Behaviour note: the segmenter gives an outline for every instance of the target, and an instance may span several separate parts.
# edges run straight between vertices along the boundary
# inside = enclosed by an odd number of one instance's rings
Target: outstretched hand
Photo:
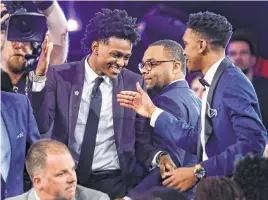
[[[138,82],[136,84],[137,92],[131,91],[121,91],[120,94],[117,95],[117,100],[120,104],[120,106],[121,106],[132,109],[140,115],[149,118],[151,118],[152,113],[158,108],[153,104],[153,103],[147,93],[143,90]]]
[[[2,26],[2,22],[3,23],[9,18],[9,14],[8,13],[6,14],[2,17],[1,17],[0,21]],[[2,12],[8,11],[7,10],[4,4],[2,2],[0,5],[0,14],[2,14]]]
[[[50,56],[53,49],[53,43],[49,41],[49,34],[46,34],[46,36],[43,42],[42,46],[42,50],[37,67],[36,71],[36,75],[39,76],[44,76],[46,74],[50,60]]]

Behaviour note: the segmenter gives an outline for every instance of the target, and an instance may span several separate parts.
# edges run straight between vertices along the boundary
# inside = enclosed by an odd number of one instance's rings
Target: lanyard
[[[29,86],[29,75],[28,75],[24,78],[26,78],[25,87],[24,92],[25,90],[25,95],[28,96]],[[16,93],[18,93],[19,88],[17,87],[19,86],[13,85],[13,91]]]

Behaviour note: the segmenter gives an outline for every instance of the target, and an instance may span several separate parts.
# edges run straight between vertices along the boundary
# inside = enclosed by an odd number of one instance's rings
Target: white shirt
[[[35,190],[34,192],[36,200],[40,200],[40,199],[37,194]]]
[[[203,92],[202,99],[201,119],[201,136],[200,136],[202,148],[203,148],[202,161],[206,161],[208,158],[208,157],[205,150],[205,118],[206,110],[207,98],[209,90],[209,87],[205,86],[205,91]],[[225,57],[223,57],[213,65],[209,69],[205,75],[204,78],[207,82],[210,86],[211,85],[213,78],[220,64],[224,58]]]
[[[10,166],[11,152],[11,148],[10,144],[9,137],[5,124],[3,120],[2,115],[1,116],[1,155],[1,166],[0,170],[3,180],[6,182],[8,175]]]
[[[92,167],[92,171],[109,170],[114,170],[120,168],[119,164],[119,160],[116,148],[115,140],[113,123],[112,98],[112,94],[113,86],[111,81],[109,77],[103,76],[104,81],[100,84],[100,88],[102,95],[102,103],[99,122],[98,129],[96,137],[96,142],[93,159]],[[78,117],[74,133],[73,135],[70,135],[70,140],[69,145],[71,152],[76,164],[78,164],[83,139],[90,105],[90,97],[93,88],[95,84],[95,80],[98,76],[91,68],[88,63],[86,58],[85,63],[85,76],[84,83]]]

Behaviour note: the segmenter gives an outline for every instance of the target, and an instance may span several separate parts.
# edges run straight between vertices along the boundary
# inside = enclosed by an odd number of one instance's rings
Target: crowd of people
[[[148,46],[138,67],[141,75],[134,73],[126,68],[136,44],[142,39],[138,31],[136,19],[128,15],[126,11],[103,9],[95,14],[86,27],[84,37],[81,42],[83,48],[88,54],[80,61],[67,63],[68,45],[68,35],[66,19],[57,1],[40,2],[35,0],[36,5],[46,17],[48,30],[42,45],[42,50],[35,70],[25,70],[26,55],[32,55],[34,46],[31,42],[8,41],[6,37],[6,30],[1,30],[1,199],[20,200],[58,200],[86,199],[145,200],[154,199],[171,200],[175,199],[218,200],[228,199],[255,200],[264,200],[268,193],[268,158],[264,158],[267,139],[267,94],[263,89],[268,86],[267,79],[254,72],[254,66],[257,62],[257,54],[253,43],[240,32],[233,33],[233,28],[224,16],[207,11],[190,14],[183,38],[184,48],[176,41],[165,39],[156,41]],[[201,72],[192,82],[190,88],[186,78],[187,67],[189,72]],[[40,135],[51,131],[50,138],[40,140]],[[9,17],[7,13],[1,19],[1,24]],[[1,13],[6,10],[5,4],[1,4]]]

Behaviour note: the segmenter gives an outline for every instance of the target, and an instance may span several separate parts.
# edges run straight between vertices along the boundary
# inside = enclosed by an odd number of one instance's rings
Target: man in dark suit
[[[263,123],[267,131],[268,129],[268,92],[265,91],[268,89],[268,78],[261,76],[258,74],[254,74],[254,65],[256,64],[257,56],[257,49],[255,44],[249,33],[244,30],[235,31],[230,40],[226,49],[227,56],[231,59],[234,64],[241,69],[241,70],[247,77],[251,82],[256,92],[258,99],[262,116]]]
[[[81,61],[50,67],[46,75],[47,79],[45,87],[41,91],[33,93],[32,104],[39,128],[41,133],[46,132],[54,120],[54,126],[52,134],[52,138],[67,144],[77,165],[78,183],[84,186],[105,192],[112,198],[124,197],[129,188],[133,187],[142,175],[143,169],[136,167],[136,161],[142,164],[144,169],[148,171],[160,154],[157,149],[150,145],[149,123],[143,118],[132,111],[121,107],[116,100],[116,95],[122,90],[134,90],[136,81],[144,86],[144,82],[141,76],[125,69],[131,56],[132,45],[136,44],[140,39],[134,18],[128,16],[125,11],[104,9],[88,23],[82,44],[85,49],[92,52]],[[172,162],[168,159],[166,154],[157,160],[163,159],[170,164]]]
[[[125,91],[118,94],[118,100],[122,106],[129,107],[144,116],[151,118],[151,124],[154,128],[156,134],[161,135],[166,135],[170,141],[175,141],[177,146],[198,155],[200,163],[193,167],[182,168],[178,168],[172,172],[165,173],[170,177],[163,182],[163,184],[184,191],[193,186],[198,180],[207,176],[231,176],[234,172],[236,161],[250,152],[262,156],[264,150],[267,133],[262,123],[258,101],[255,91],[252,85],[238,67],[235,67],[232,63],[225,55],[225,48],[232,34],[232,27],[225,17],[207,11],[190,15],[187,28],[184,34],[183,39],[185,46],[184,53],[187,59],[187,64],[190,71],[202,70],[201,71],[205,78],[200,80],[205,86],[206,90],[203,95],[202,102],[202,108],[200,118],[195,126],[190,126],[186,121],[156,107],[151,101],[147,94],[146,95],[137,83],[138,92]]]
[[[4,92],[1,91],[1,199],[18,195],[23,193],[23,173],[25,156],[26,144],[27,141],[30,145],[31,144],[41,138],[38,130],[37,125],[33,115],[31,106],[29,101],[27,97],[23,95]]]
[[[77,179],[75,169],[75,165],[72,157],[67,147],[62,143],[55,140],[47,139],[43,139],[33,144],[30,148],[27,154],[26,161],[26,167],[29,174],[33,183],[34,188],[24,194],[8,199],[11,200],[77,200],[108,200],[110,199],[107,194],[77,185]]]
[[[185,79],[186,71],[185,58],[183,54],[183,49],[177,42],[170,40],[161,40],[155,42],[148,47],[144,54],[142,62],[139,64],[139,68],[145,81],[148,93],[153,100],[153,103],[158,107],[174,115],[175,117],[184,119],[189,125],[194,126],[197,122],[201,109],[201,101],[193,92],[189,87],[187,82]],[[167,139],[165,134],[161,135],[154,134],[153,128],[151,128],[152,141],[154,146],[169,153],[176,167],[181,167],[194,166],[197,162],[197,156],[185,151],[182,149],[177,147],[176,141],[171,141]],[[160,173],[158,168],[154,169],[132,192],[138,193],[146,192],[151,186],[162,185],[162,180],[160,174],[161,171],[162,178],[165,178],[165,167],[161,167],[163,163],[160,163]],[[187,195],[190,199],[192,195],[192,191],[188,191]],[[155,185],[149,183],[153,178],[155,182]]]

